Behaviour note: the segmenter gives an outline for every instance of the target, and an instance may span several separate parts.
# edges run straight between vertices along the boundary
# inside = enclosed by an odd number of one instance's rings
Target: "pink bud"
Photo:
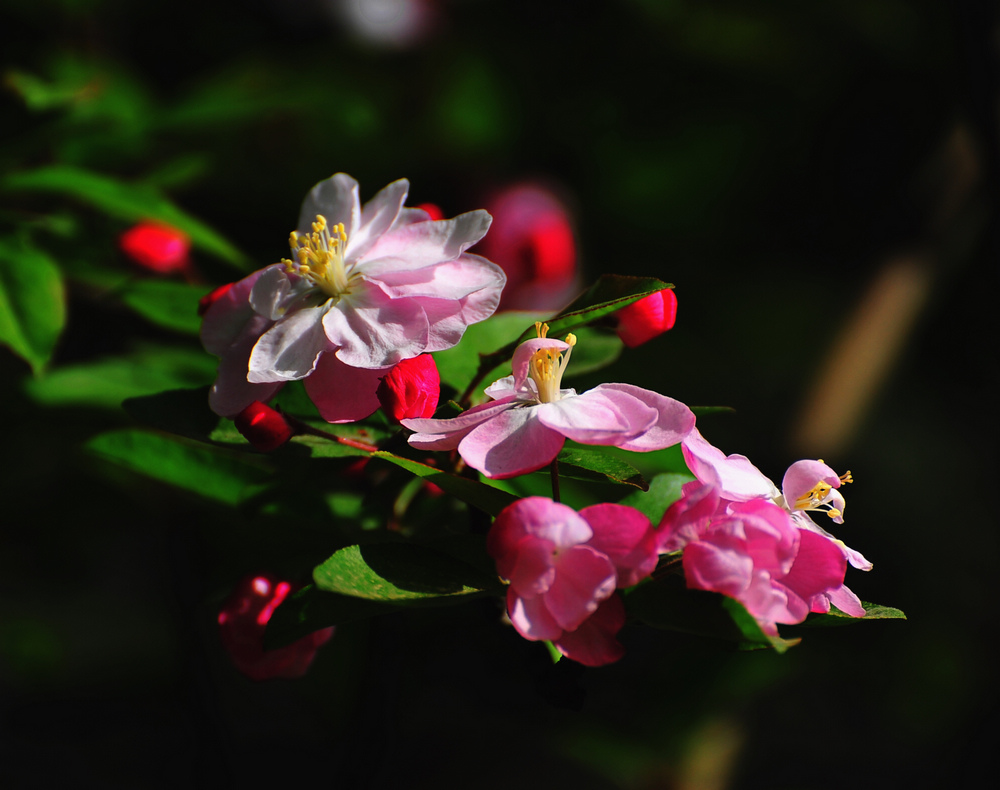
[[[432,203],[421,203],[416,207],[424,211],[429,215],[430,219],[436,221],[446,219],[440,207]]]
[[[619,322],[617,331],[619,336],[626,346],[633,348],[639,346],[673,327],[676,319],[677,299],[673,289],[666,289],[651,294],[621,309],[615,314]]]
[[[501,309],[557,309],[563,307],[572,297],[577,277],[577,255],[571,216],[568,209],[558,197],[550,191],[532,183],[524,183],[503,189],[488,202],[487,209],[494,217],[488,235],[473,250],[500,266],[507,275],[507,283],[501,298]]]
[[[403,419],[428,418],[433,415],[437,407],[440,395],[440,377],[433,357],[429,354],[424,354],[398,363],[381,381],[377,390],[377,396],[385,413],[397,422]]]
[[[166,225],[150,222],[142,222],[129,229],[120,238],[120,247],[130,258],[140,265],[158,274],[170,274],[184,271],[190,266],[188,255],[191,246],[187,235],[176,229]]]
[[[198,315],[203,316],[213,304],[228,293],[235,283],[229,283],[215,289],[201,298],[198,304]]]
[[[254,401],[234,418],[235,427],[250,443],[255,449],[265,452],[273,451],[284,444],[290,439],[294,432],[284,416],[272,408],[258,401]]]
[[[293,590],[292,585],[267,574],[244,577],[226,601],[218,616],[221,641],[239,671],[254,680],[262,680],[279,677],[288,678],[300,677],[305,674],[319,647],[333,636],[334,627],[320,630],[284,647],[265,652],[263,645],[265,628],[275,610]]]

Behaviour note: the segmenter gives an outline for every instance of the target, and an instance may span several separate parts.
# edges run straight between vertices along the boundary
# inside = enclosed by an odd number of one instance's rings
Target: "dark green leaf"
[[[163,222],[186,233],[195,246],[242,270],[247,269],[247,260],[241,252],[219,234],[196,218],[186,213],[155,188],[145,184],[124,182],[105,175],[67,165],[53,165],[33,170],[10,174],[0,180],[0,190],[17,192],[34,192],[59,195],[77,200],[115,217],[132,222],[146,219]]]
[[[97,456],[150,478],[197,494],[209,499],[231,505],[238,504],[253,493],[257,487],[269,478],[269,466],[251,456],[236,456],[226,451],[191,444],[183,440],[139,430],[119,430],[98,435],[86,443],[87,450]]]
[[[901,610],[891,607],[878,605],[866,602],[861,603],[866,612],[865,616],[860,618],[853,617],[832,606],[829,613],[821,614],[811,614],[800,626],[815,627],[826,627],[847,625],[865,620],[894,619],[907,619],[905,615]]]
[[[59,368],[43,378],[28,381],[25,386],[27,393],[38,402],[52,406],[78,405],[118,409],[123,399],[179,388],[200,386],[211,382],[215,376],[217,359],[197,349],[147,346],[125,356],[109,357],[78,365]]]
[[[484,483],[448,473],[430,466],[382,451],[372,454],[378,458],[384,459],[433,483],[449,494],[495,517],[498,513],[517,499],[514,495]]]
[[[340,550],[314,570],[313,577],[318,588],[325,591],[376,601],[395,603],[400,605],[426,603],[434,604],[449,603],[456,598],[480,594],[486,590],[496,588],[497,583],[470,565],[420,545],[403,543],[382,543],[362,546],[351,546]]]
[[[781,653],[798,644],[801,638],[786,639],[764,633],[754,617],[747,611],[743,605],[734,599],[727,597],[723,597],[722,604],[741,633],[742,639],[739,646],[741,650],[750,650],[770,647]]]
[[[65,296],[62,278],[59,268],[46,254],[23,241],[9,238],[0,238],[0,343],[8,346],[19,356],[28,362],[36,375],[40,374],[50,359],[65,322]]]
[[[196,335],[200,332],[201,320],[197,313],[199,299],[209,290],[202,286],[163,280],[146,279],[131,281],[119,295],[124,303],[154,324],[183,333]]]
[[[601,450],[589,447],[567,446],[558,454],[559,476],[588,481],[610,482],[635,487],[644,490],[648,489],[648,485],[639,472],[625,461],[607,454]],[[547,468],[544,473],[549,474]]]
[[[693,476],[675,473],[663,473],[652,478],[648,485],[648,490],[644,492],[633,492],[620,501],[620,504],[635,508],[647,516],[653,525],[659,524],[668,508],[681,497],[683,484],[694,480]]]
[[[264,645],[267,650],[284,646],[320,629],[398,610],[397,606],[393,604],[323,591],[311,584],[290,595],[274,611],[265,631]]]
[[[212,412],[208,405],[208,396],[209,386],[192,389],[176,389],[149,395],[128,398],[122,402],[122,408],[134,419],[150,427],[201,441],[207,441],[219,423],[219,417]]]

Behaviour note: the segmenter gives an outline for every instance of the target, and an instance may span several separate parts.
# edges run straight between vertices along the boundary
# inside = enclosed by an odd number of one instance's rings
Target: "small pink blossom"
[[[403,420],[401,424],[415,432],[408,441],[415,447],[428,450],[458,450],[465,462],[490,478],[507,478],[534,471],[550,463],[559,453],[567,438],[583,444],[615,446],[626,450],[644,452],[666,448],[678,443],[694,428],[695,416],[683,403],[639,387],[617,383],[602,384],[579,395],[572,389],[561,389],[561,381],[576,337],[569,335],[566,342],[544,337],[547,327],[539,324],[540,337],[520,344],[512,360],[513,375],[496,381],[484,391],[493,401],[471,408],[456,418]]]
[[[190,242],[186,234],[179,230],[161,223],[151,222],[141,222],[123,233],[120,238],[121,249],[136,263],[157,274],[163,275],[184,272],[188,270],[191,264],[189,258]]]
[[[237,414],[253,400],[267,401],[286,381],[305,379],[306,391],[328,422],[350,422],[371,414],[379,406],[376,392],[380,379],[396,364],[424,353],[450,348],[460,340],[467,326],[485,319],[495,311],[506,278],[499,266],[464,251],[485,235],[492,218],[484,211],[473,211],[449,220],[433,221],[421,209],[403,208],[409,185],[405,179],[391,183],[361,207],[357,181],[342,173],[316,185],[303,203],[298,230],[291,235],[292,259],[267,267],[238,282],[212,302],[203,315],[202,338],[205,348],[221,358],[218,378],[210,393],[210,406],[223,417]]]
[[[638,347],[673,327],[676,321],[677,299],[673,289],[665,289],[653,293],[623,308],[615,313],[618,322],[617,333],[625,345],[631,348]]]
[[[389,373],[382,378],[377,390],[377,396],[384,412],[393,420],[397,422],[406,418],[430,418],[437,408],[440,395],[440,376],[432,355],[424,354],[398,363]]]
[[[500,512],[487,537],[487,550],[497,562],[498,573],[509,582],[506,608],[517,632],[529,640],[551,640],[564,655],[593,667],[620,659],[623,651],[615,636],[624,623],[624,606],[613,590],[637,583],[650,574],[658,558],[657,534],[646,517],[634,509],[615,504],[594,505],[578,512],[544,497],[530,497],[517,501]]]
[[[267,573],[244,578],[228,598],[218,616],[221,642],[239,671],[254,680],[301,677],[305,674],[319,647],[331,638],[334,631],[333,627],[317,631],[287,646],[268,651],[264,650],[263,642],[265,629],[274,611],[292,591],[292,585],[286,581],[280,581]]]
[[[665,551],[683,550],[683,567],[688,587],[721,593],[739,601],[758,622],[766,634],[777,635],[776,625],[801,623],[811,611],[824,611],[821,602],[842,589],[847,563],[843,552],[830,540],[811,531],[797,528],[789,513],[771,502],[761,499],[731,503],[724,511],[718,508],[718,491],[710,486],[698,486],[668,510],[661,525],[661,545]]]

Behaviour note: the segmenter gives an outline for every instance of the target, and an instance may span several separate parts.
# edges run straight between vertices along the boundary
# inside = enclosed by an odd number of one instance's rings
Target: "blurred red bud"
[[[203,316],[207,311],[216,301],[224,296],[232,288],[235,283],[229,283],[215,289],[201,298],[198,304],[198,315]]]
[[[225,602],[218,616],[221,641],[239,671],[254,680],[263,680],[271,678],[295,678],[304,675],[312,661],[318,648],[333,636],[334,627],[320,630],[284,647],[265,652],[263,644],[265,628],[274,611],[293,590],[292,585],[267,574],[245,577]]]
[[[136,263],[158,274],[171,274],[187,270],[190,265],[189,257],[190,243],[186,234],[169,226],[151,222],[141,222],[123,233],[120,238],[120,248]]]
[[[618,321],[617,333],[626,346],[634,348],[648,341],[673,327],[676,319],[677,299],[673,289],[666,289],[651,294],[621,309],[614,314]]]
[[[426,212],[429,216],[431,220],[440,220],[445,219],[444,213],[436,204],[430,203],[420,203],[416,207]]]
[[[382,379],[377,390],[377,396],[385,413],[396,422],[409,418],[427,418],[433,415],[437,407],[440,395],[440,377],[433,357],[429,354],[423,354],[413,358],[400,362]]]
[[[577,254],[571,217],[568,208],[551,192],[530,182],[510,187],[496,194],[485,206],[494,218],[490,230],[473,251],[498,264],[506,272],[508,280],[500,302],[500,309],[524,309],[541,310],[562,308],[571,298],[577,282]]]
[[[258,401],[254,401],[234,418],[235,427],[250,443],[255,449],[265,452],[269,452],[276,449],[284,444],[290,439],[294,432],[284,416],[272,408]]]

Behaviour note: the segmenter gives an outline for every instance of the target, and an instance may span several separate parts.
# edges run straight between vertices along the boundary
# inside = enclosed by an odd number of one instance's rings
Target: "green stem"
[[[561,502],[560,495],[558,468],[558,459],[553,459],[550,467],[550,471],[552,490],[552,497],[555,502]]]

